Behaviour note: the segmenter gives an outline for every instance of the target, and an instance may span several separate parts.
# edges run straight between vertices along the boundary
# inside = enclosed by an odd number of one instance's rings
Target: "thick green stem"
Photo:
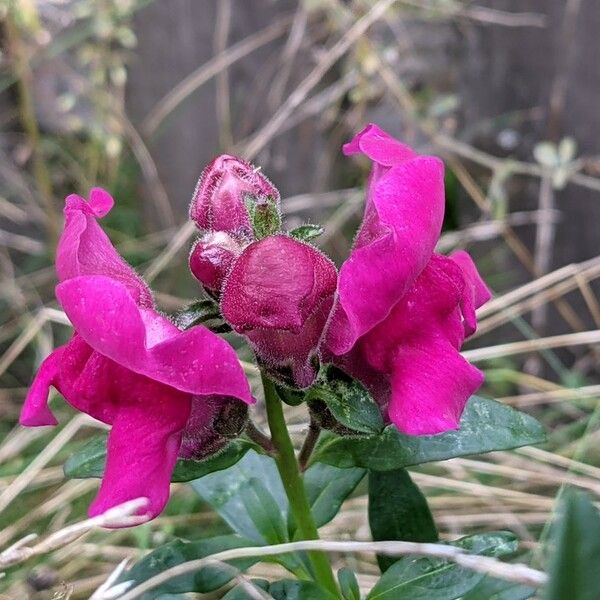
[[[269,427],[273,443],[276,450],[276,462],[289,503],[290,508],[302,538],[306,540],[318,540],[318,531],[314,522],[292,443],[286,425],[281,402],[273,384],[263,373],[262,378]],[[337,597],[339,597],[337,585],[328,559],[326,554],[318,551],[309,551],[308,555],[313,568],[316,580]]]

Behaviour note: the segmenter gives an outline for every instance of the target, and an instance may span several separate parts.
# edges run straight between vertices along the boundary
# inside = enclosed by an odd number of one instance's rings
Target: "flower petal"
[[[387,318],[362,338],[353,353],[359,350],[366,365],[383,377],[389,377],[391,392],[388,403],[382,398],[377,398],[382,408],[387,405],[389,419],[404,433],[416,435],[434,434],[458,427],[459,420],[467,400],[483,382],[483,374],[463,359],[459,352],[465,335],[460,307],[466,286],[461,268],[450,258],[434,255],[412,287],[395,306]],[[364,384],[374,379],[373,374]]]
[[[336,284],[336,269],[332,262],[314,247],[284,235],[273,235],[249,245],[236,262],[224,286],[221,304],[223,316],[239,334],[255,328],[281,329],[298,333],[307,319],[324,299],[334,295]]]
[[[343,153],[347,156],[359,153],[363,153],[373,161],[383,166],[391,167],[404,161],[413,158],[417,155],[412,148],[400,142],[394,138],[375,124],[370,123],[361,131],[348,143],[344,144],[343,149]]]
[[[318,368],[318,361],[313,360],[319,353],[319,347],[323,332],[333,304],[333,294],[320,302],[306,320],[301,328],[297,331],[258,328],[246,333],[261,362],[278,381],[297,388],[303,389],[309,387],[314,382]]]
[[[218,231],[203,234],[193,245],[189,258],[189,265],[193,274],[206,289],[212,292],[219,293],[227,275],[241,252],[241,245],[231,236],[225,232]]]
[[[168,500],[171,475],[174,468],[181,442],[182,433],[190,413],[191,396],[141,376],[115,365],[113,370],[114,378],[113,392],[119,409],[113,421],[107,444],[107,462],[100,489],[89,510],[90,516],[98,515],[119,504],[140,497],[148,497],[149,505],[146,511],[153,518],[160,513]]]
[[[340,355],[348,352],[359,338],[384,319],[393,307],[408,290],[430,259],[441,230],[444,208],[443,163],[435,157],[422,156],[401,163],[393,167],[373,185],[362,225],[350,256],[340,269],[337,306],[328,331],[327,344],[334,353]]]
[[[394,360],[391,377],[392,393],[388,409],[389,418],[401,432],[412,435],[432,435],[458,428],[462,413],[468,399],[482,385],[484,378],[483,373],[467,362],[450,342],[443,337],[430,336],[414,340],[399,348]]]
[[[126,285],[134,300],[141,306],[152,307],[154,303],[149,288],[133,268],[124,261],[113,246],[107,236],[98,224],[96,219],[105,216],[113,206],[113,199],[107,192],[99,188],[91,190],[89,203],[77,195],[68,195],[65,205],[65,227],[57,248],[56,266],[59,282],[83,275],[106,275]]]
[[[19,420],[20,424],[26,426],[33,426],[56,425],[58,422],[48,407],[48,403],[49,387],[56,385],[64,347],[59,347],[50,354],[42,363],[28,392]]]
[[[155,311],[138,307],[124,284],[104,276],[75,277],[60,284],[56,287],[56,294],[67,315],[80,336],[96,351],[126,368],[182,391],[197,395],[217,394],[235,397],[249,403],[253,402],[248,382],[232,347],[225,341],[206,328],[200,326],[181,332],[171,323]]]
[[[452,254],[450,258],[461,268],[465,281],[463,296],[461,300],[461,308],[464,320],[465,334],[467,337],[473,334],[476,330],[477,326],[475,310],[487,302],[492,296],[491,292],[479,275],[477,268],[469,254],[464,251],[459,251]]]

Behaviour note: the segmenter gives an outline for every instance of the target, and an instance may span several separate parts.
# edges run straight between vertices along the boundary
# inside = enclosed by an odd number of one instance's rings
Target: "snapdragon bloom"
[[[160,513],[168,500],[170,479],[177,457],[196,458],[205,454],[206,446],[215,444],[214,421],[233,403],[253,403],[249,385],[233,349],[223,340],[204,327],[181,331],[155,309],[151,292],[145,283],[119,255],[97,222],[111,210],[114,201],[106,191],[96,188],[91,191],[89,202],[76,195],[67,197],[65,208],[65,227],[58,246],[56,264],[59,282],[55,294],[76,331],[70,341],[50,354],[43,362],[28,393],[19,421],[26,426],[56,425],[57,421],[48,407],[49,386],[55,387],[73,407],[111,426],[108,440],[106,469],[99,491],[90,508],[90,515],[97,515],[118,504],[139,497],[149,498],[147,512],[153,517]]]
[[[337,281],[337,272],[333,263],[313,246],[279,233],[250,244],[238,258],[228,276],[222,292],[221,306],[222,314],[235,331],[246,336],[253,347],[260,361],[275,378],[294,387],[305,388],[312,384],[318,370],[318,351],[329,314],[332,308]]]
[[[418,155],[375,125],[369,125],[343,148],[346,155],[363,153],[374,162],[368,183],[365,213],[351,253],[340,269],[336,303],[326,337],[326,344],[333,361],[363,382],[372,392],[389,419],[404,433],[417,435],[434,434],[456,428],[467,400],[483,383],[483,374],[461,357],[459,351],[466,337],[474,332],[476,327],[475,310],[491,297],[467,252],[459,252],[449,258],[435,254],[434,249],[440,234],[444,211],[443,164],[438,158]]]
[[[272,219],[279,220],[279,192],[257,169],[244,161],[228,155],[224,155],[215,159],[204,171],[194,194],[189,214],[201,231],[188,259],[191,271],[211,296],[220,299],[222,315],[236,332],[245,336],[255,351],[260,364],[276,379],[297,388],[306,388],[313,383],[318,369],[320,345],[325,325],[332,307],[337,281],[337,271],[332,262],[314,247],[284,234],[271,231]],[[261,238],[258,234],[265,228],[271,233]]]

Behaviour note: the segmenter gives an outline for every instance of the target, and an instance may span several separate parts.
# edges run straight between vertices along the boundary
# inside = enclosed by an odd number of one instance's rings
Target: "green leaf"
[[[546,600],[596,600],[599,594],[598,583],[598,567],[600,563],[600,514],[585,494],[567,490],[564,494],[559,520],[552,528],[550,537],[551,559],[549,563],[549,574],[550,578],[545,595]]]
[[[281,580],[273,583],[269,586],[268,593],[276,600],[336,600],[332,594],[315,583],[310,581],[288,580]]]
[[[179,329],[185,330],[198,325],[203,325],[218,333],[225,333],[231,331],[230,326],[226,324],[221,315],[219,306],[217,302],[211,298],[205,298],[190,305],[174,314],[172,318]]]
[[[379,433],[383,430],[384,424],[380,409],[366,388],[357,380],[351,377],[333,365],[329,364],[321,368],[316,382],[307,394],[307,401],[314,400],[320,400],[324,402],[331,413],[338,422],[350,429],[357,432],[370,434]]]
[[[255,449],[256,445],[249,441],[242,438],[233,439],[221,452],[201,461],[178,459],[171,480],[173,482],[185,482],[197,479],[210,473],[226,469],[236,463],[251,449]],[[106,448],[107,434],[92,438],[66,460],[63,468],[66,478],[102,478],[106,460]]]
[[[527,600],[535,595],[536,589],[516,583],[501,580],[486,576],[481,581],[478,585],[465,595],[462,600]]]
[[[369,523],[373,540],[377,541],[392,540],[399,540],[419,542],[438,542],[438,533],[425,497],[412,480],[408,472],[404,468],[390,471],[370,471],[369,476],[369,494],[368,507]],[[379,555],[377,559],[382,573],[399,559],[387,556]]]
[[[295,238],[301,241],[308,242],[320,236],[324,232],[323,227],[319,225],[309,224],[304,224],[293,229],[289,232],[290,236]]]
[[[360,600],[360,588],[355,574],[351,569],[344,567],[338,571],[337,575],[340,588],[344,600]]]
[[[455,457],[507,449],[544,442],[545,438],[542,426],[532,417],[495,401],[474,396],[470,399],[463,415],[459,429],[434,436],[411,436],[400,433],[393,425],[387,426],[380,435],[354,438],[345,438],[326,433],[313,454],[311,462],[322,462],[344,468],[356,466],[373,470],[386,471],[433,461],[444,460]]]
[[[106,460],[106,450],[107,434],[94,436],[73,454],[68,457],[63,466],[64,476],[70,479],[83,478],[100,478],[103,476]]]
[[[445,560],[423,557],[404,557],[397,561],[386,571],[367,597],[367,600],[451,600],[459,598],[475,587],[484,578],[483,574],[464,568]],[[512,534],[505,532],[496,532],[469,536],[461,539],[449,545],[457,546],[475,554],[497,557],[514,553],[519,545]]]
[[[336,600],[334,596],[322,588],[312,581],[284,580],[278,581],[271,583],[265,580],[251,579],[252,584],[268,594],[266,597],[276,600]],[[222,600],[254,600],[257,596],[252,595],[240,585],[238,585],[224,596]]]
[[[338,512],[343,502],[354,490],[366,473],[365,469],[359,468],[341,469],[330,465],[320,464],[313,464],[304,474],[304,483],[314,520],[317,527],[321,527],[333,519]]]
[[[256,450],[257,446],[248,440],[241,438],[236,438],[230,442],[222,451],[206,459],[199,461],[179,459],[176,463],[171,481],[176,482],[187,482],[199,479],[211,473],[218,472],[229,468],[241,460],[249,450]]]
[[[279,542],[288,541],[286,525],[288,510],[288,502],[275,462],[271,457],[260,455],[250,450],[241,460],[228,469],[206,475],[191,483],[195,490],[227,523],[235,531],[259,544],[264,544],[276,538]]]
[[[295,390],[279,384],[275,383],[275,387],[278,395],[281,400],[290,406],[297,406],[303,403],[305,399],[305,393],[299,390]]]
[[[252,541],[236,535],[228,535],[192,542],[177,540],[164,545],[153,551],[120,576],[119,581],[133,581],[136,586],[166,570],[185,562],[202,558],[229,549],[256,545]],[[160,598],[165,594],[183,594],[188,592],[207,593],[217,589],[229,582],[237,573],[238,569],[243,571],[260,560],[257,558],[245,558],[226,561],[231,567],[210,565],[173,578],[142,595],[142,600],[152,600]]]
[[[257,595],[251,595],[246,589],[239,585],[230,590],[221,600],[255,600]],[[255,587],[268,593],[270,583],[268,580],[260,579],[254,579],[254,578],[249,581]]]

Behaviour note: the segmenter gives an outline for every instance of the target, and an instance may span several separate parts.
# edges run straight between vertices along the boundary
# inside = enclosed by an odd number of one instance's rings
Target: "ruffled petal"
[[[471,335],[476,331],[477,325],[475,310],[484,304],[492,297],[492,293],[482,279],[478,272],[477,268],[469,254],[464,251],[457,251],[451,255],[451,259],[461,268],[465,281],[465,285],[463,295],[461,299],[461,309],[463,314],[465,333],[467,337]]]
[[[68,195],[65,205],[65,227],[57,248],[56,266],[59,282],[83,275],[105,275],[125,285],[138,305],[148,307],[153,307],[153,299],[149,288],[133,268],[124,261],[113,246],[107,236],[97,222],[97,218],[105,216],[113,206],[114,200],[105,190],[95,188],[91,190],[89,203],[77,195]]]
[[[64,347],[59,347],[50,354],[42,363],[28,392],[19,420],[20,424],[26,426],[33,426],[56,425],[58,422],[48,407],[49,386],[55,386],[58,378]]]
[[[236,262],[224,286],[221,307],[224,317],[239,334],[255,328],[280,329],[298,333],[308,318],[323,299],[334,295],[336,283],[336,269],[332,262],[314,247],[284,235],[272,235],[248,246]]]
[[[58,285],[56,289],[57,296],[67,315],[80,336],[96,351],[126,368],[182,391],[197,395],[217,394],[235,397],[248,403],[253,402],[248,382],[232,347],[225,341],[201,325],[182,332],[155,311],[139,308],[123,283],[104,276],[88,276],[73,278]]]
[[[391,167],[405,161],[417,156],[413,149],[397,140],[390,135],[375,124],[370,123],[362,130],[348,143],[344,144],[343,149],[343,153],[347,156],[359,153],[364,154],[374,162],[386,167]]]
[[[389,379],[391,390],[388,403],[384,398],[378,398],[380,405],[387,408],[389,419],[404,433],[416,435],[434,434],[458,427],[461,414],[468,399],[483,383],[483,374],[463,359],[459,352],[465,336],[464,325],[460,307],[466,286],[462,270],[451,258],[434,255],[412,287],[396,305],[388,317],[362,338],[350,355],[359,352],[364,362],[363,370],[372,370],[369,377],[365,378],[365,385],[376,379],[376,374]]]
[[[394,360],[391,378],[392,392],[388,410],[389,418],[401,432],[412,435],[432,435],[458,428],[463,410],[469,398],[481,385],[484,379],[483,373],[467,362],[447,339],[441,336],[416,339],[399,348]]]
[[[402,162],[392,168],[373,185],[362,225],[350,256],[340,269],[337,306],[328,330],[327,343],[334,354],[342,355],[350,350],[358,338],[382,321],[412,285],[431,257],[441,231],[444,209],[443,163],[435,157],[422,156]]]
[[[90,516],[98,515],[119,504],[140,497],[148,497],[149,505],[145,511],[153,518],[160,513],[168,500],[171,475],[174,468],[181,442],[182,433],[190,414],[191,396],[114,365],[112,393],[118,410],[114,417],[108,440],[106,468],[99,491],[89,510]]]

